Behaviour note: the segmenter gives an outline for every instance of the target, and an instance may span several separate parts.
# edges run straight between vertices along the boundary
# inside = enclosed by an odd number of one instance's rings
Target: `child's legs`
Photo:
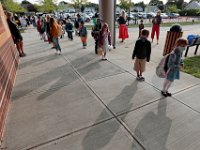
[[[157,24],[156,28],[155,33],[156,31],[157,42],[159,40],[160,28]]]
[[[167,79],[164,80],[163,88],[163,92],[167,92],[170,87],[172,83],[172,81],[170,81]]]
[[[95,52],[97,55],[98,44],[99,40],[97,39],[95,39]]]
[[[73,32],[70,32],[70,38],[73,39]]]
[[[23,41],[21,40],[20,39],[19,44],[20,48],[22,53],[24,53],[23,45]]]
[[[59,38],[53,37],[53,42],[55,46],[56,50],[62,51],[61,50],[58,39]]]
[[[87,37],[81,37],[81,39],[83,46],[87,46]]]
[[[142,76],[142,74],[145,70],[146,63],[146,59],[139,59],[139,65],[140,63],[139,70],[139,75]]]
[[[151,35],[151,39],[153,40],[154,39],[155,31],[155,25],[153,25]]]
[[[16,43],[16,47],[20,55],[21,54],[23,53],[20,47],[20,44],[18,40]]]
[[[70,38],[70,33],[71,32],[67,31],[68,38]]]
[[[138,58],[136,58],[134,65],[134,70],[136,71],[137,75],[138,78],[140,75],[140,63]]]

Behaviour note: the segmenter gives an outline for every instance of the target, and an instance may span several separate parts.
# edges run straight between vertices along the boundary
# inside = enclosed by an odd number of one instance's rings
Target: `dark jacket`
[[[152,21],[153,24],[156,25],[160,25],[162,21],[162,20],[161,16],[158,15],[156,16],[155,17]]]
[[[7,18],[7,22],[11,33],[14,41],[18,40],[18,39],[22,40],[22,37],[20,32],[16,25],[17,24],[15,24],[11,21],[8,19]]]
[[[99,38],[99,44],[101,47],[104,43],[105,39],[104,38],[103,31],[100,31]],[[108,40],[110,46],[111,44],[111,34],[112,33],[108,32]]]
[[[151,49],[151,45],[150,41],[146,40],[148,39],[141,38],[137,40],[135,44],[135,47],[133,51],[132,58],[133,60],[136,56],[138,59],[145,59],[145,57],[148,63],[150,61]]]
[[[101,29],[101,24],[96,24],[92,30],[91,35],[92,33],[92,37],[95,37],[93,38],[97,40],[99,38],[99,34]]]
[[[72,32],[73,31],[73,27],[72,23],[67,23],[65,27],[65,30],[68,32]]]

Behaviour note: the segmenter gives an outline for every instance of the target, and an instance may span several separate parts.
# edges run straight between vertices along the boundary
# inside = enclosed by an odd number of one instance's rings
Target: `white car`
[[[85,13],[91,18],[95,15],[93,13]]]
[[[164,19],[170,18],[169,17],[167,14],[163,13],[162,12],[160,16]]]
[[[88,17],[88,15],[84,13],[80,13],[81,17],[83,18],[84,22],[90,22],[91,19],[89,15]]]

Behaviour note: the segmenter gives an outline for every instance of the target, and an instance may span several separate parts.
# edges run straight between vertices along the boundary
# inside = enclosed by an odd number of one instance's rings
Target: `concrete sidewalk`
[[[162,88],[163,79],[158,78],[155,74],[155,69],[162,55],[166,34],[167,28],[162,28],[160,45],[152,44],[152,53],[151,62],[147,64],[147,69],[144,74],[145,82],[137,82],[135,79],[135,73],[132,68],[133,64],[131,57],[134,44],[138,33],[137,29],[129,29],[130,33],[130,38],[123,44],[117,43],[117,49],[110,52],[108,57],[108,61],[100,61],[100,58],[94,54],[94,40],[89,36],[87,49],[81,49],[81,43],[79,38],[75,37],[73,42],[69,41],[65,38],[60,40],[63,53],[62,55],[55,55],[55,50],[51,49],[51,45],[47,44],[40,40],[36,30],[30,29],[23,34],[27,57],[21,59],[11,103],[4,136],[2,148],[9,150],[30,150],[34,149],[41,150],[144,150],[198,150],[200,146],[199,140],[200,136],[200,104],[199,100],[200,94],[200,80],[185,73],[181,73],[181,80],[175,82],[170,90],[173,94],[171,98],[165,98],[161,96],[160,91]],[[200,29],[196,26],[183,26],[184,36],[193,33],[200,33]],[[188,55],[193,56],[194,49],[191,48]]]

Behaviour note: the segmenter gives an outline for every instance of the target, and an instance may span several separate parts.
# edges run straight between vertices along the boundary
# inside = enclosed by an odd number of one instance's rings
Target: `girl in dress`
[[[107,22],[106,24],[105,22],[101,29],[99,37],[99,47],[103,49],[102,56],[102,60],[107,60],[106,55],[109,50],[109,46],[111,46],[111,36],[108,26]]]

